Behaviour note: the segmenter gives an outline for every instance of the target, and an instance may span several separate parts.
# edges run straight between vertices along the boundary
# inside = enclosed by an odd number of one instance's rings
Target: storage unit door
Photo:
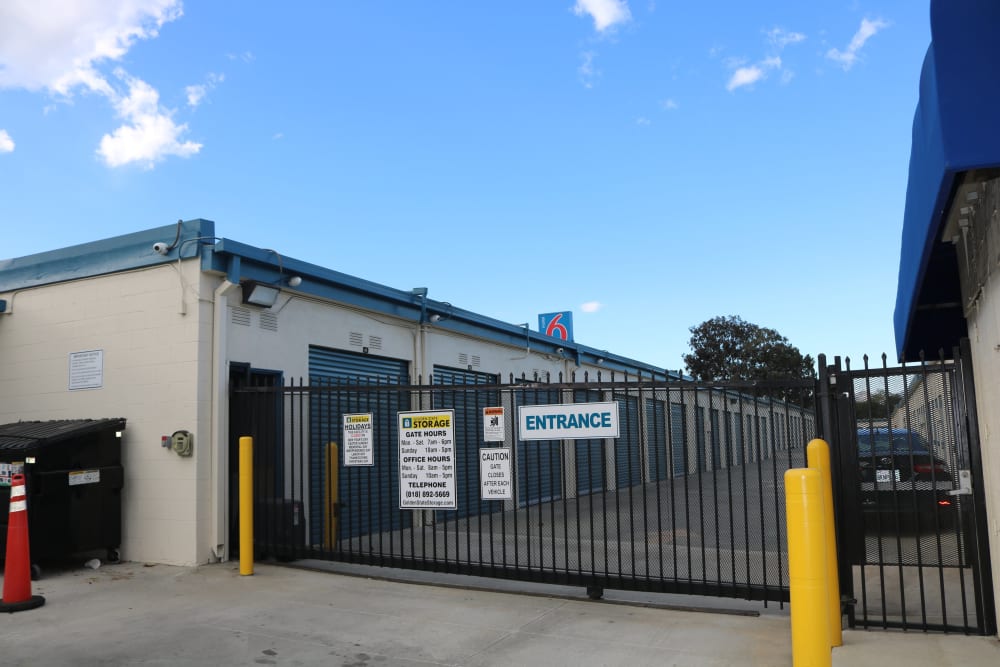
[[[637,398],[617,396],[616,400],[619,406],[620,424],[619,438],[615,442],[616,462],[617,488],[621,489],[643,483],[639,430],[639,403]]]
[[[518,441],[516,449],[517,481],[519,506],[525,506],[562,498],[562,477],[561,440],[542,440]],[[515,399],[518,405],[534,405],[559,404],[559,391],[531,387],[515,392]]]
[[[492,374],[434,366],[432,379],[433,385],[445,385],[445,387],[435,387],[432,401],[434,410],[449,409],[454,410],[455,458],[457,510],[438,511],[438,519],[472,516],[503,508],[502,502],[481,500],[479,453],[479,447],[488,445],[498,446],[504,443],[483,443],[482,408],[501,406],[499,392],[487,388],[474,390],[462,389],[449,390],[446,386],[485,386],[498,385],[498,377]]]
[[[343,414],[372,413],[374,425],[374,465],[369,467],[343,466],[343,456],[338,463],[341,510],[338,525],[338,537],[343,538],[406,528],[411,525],[412,513],[399,510],[398,434],[396,412],[410,410],[409,392],[388,390],[371,391],[368,387],[405,384],[409,382],[407,361],[352,353],[310,345],[309,354],[310,383],[315,387],[327,387],[328,391],[313,391],[310,403],[311,440],[310,445],[310,535],[314,544],[321,543],[325,519],[323,515],[327,442],[342,442]]]

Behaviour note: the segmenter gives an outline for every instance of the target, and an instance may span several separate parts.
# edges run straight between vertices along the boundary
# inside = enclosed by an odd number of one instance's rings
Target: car
[[[861,502],[867,525],[884,526],[907,523],[925,530],[950,527],[954,524],[955,500],[949,493],[953,488],[951,472],[947,463],[935,455],[922,434],[908,428],[863,426],[857,429],[858,465]]]

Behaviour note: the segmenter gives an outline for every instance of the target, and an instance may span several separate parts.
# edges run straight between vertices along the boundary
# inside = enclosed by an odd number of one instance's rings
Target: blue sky
[[[212,219],[224,236],[402,289],[427,285],[430,297],[512,323],[536,322],[539,313],[572,309],[577,342],[679,370],[692,327],[713,316],[734,315],[778,330],[804,353],[849,356],[894,354],[892,324],[912,119],[917,100],[919,71],[930,39],[928,3],[911,0],[774,0],[683,3],[665,0],[509,0],[500,3],[381,0],[273,4],[163,0],[39,0],[0,4],[0,257],[11,258],[198,217]]]

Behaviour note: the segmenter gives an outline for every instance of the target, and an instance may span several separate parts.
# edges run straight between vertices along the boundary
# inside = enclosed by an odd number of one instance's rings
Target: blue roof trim
[[[197,239],[214,239],[214,222],[200,219],[181,222],[181,233],[176,246],[165,256],[153,251],[153,244],[159,242],[172,243],[177,236],[178,223],[157,228],[18,258],[0,260],[0,293],[146,267],[196,256],[201,244],[193,241]]]
[[[920,84],[920,97],[914,117],[913,133],[904,219],[894,326],[898,356],[915,360],[922,350],[930,354],[942,348],[947,352],[966,334],[965,321],[961,310],[955,249],[939,238],[961,174],[971,170],[1000,166],[1000,133],[995,132],[995,110],[1000,107],[1000,74],[996,71],[1000,56],[1000,4],[993,0],[932,0],[930,10],[932,42],[923,63]]]
[[[601,365],[609,371],[680,376],[675,372],[573,342],[568,343],[522,327],[458,308],[447,302],[427,299],[426,304],[409,290],[400,290],[293,258],[281,256],[274,250],[256,248],[224,237],[201,259],[205,270],[227,275],[229,281],[238,282],[249,280],[278,285],[292,276],[300,276],[304,281],[293,292],[342,303],[387,315],[420,322],[421,313],[442,315],[442,319],[429,326],[516,347],[531,348],[532,352],[554,355],[560,347],[568,359],[578,363],[596,364],[601,358]],[[233,275],[234,266],[239,275]]]
[[[233,283],[249,280],[278,285],[295,274],[304,280],[293,292],[333,301],[416,322],[431,314],[439,314],[443,319],[426,325],[519,348],[530,348],[532,352],[554,355],[562,348],[564,357],[577,363],[599,364],[608,371],[678,376],[675,372],[576,343],[562,341],[525,328],[454,307],[450,303],[429,299],[424,302],[410,291],[396,289],[289,257],[281,256],[277,251],[253,247],[236,241],[216,238],[213,221],[197,219],[180,223],[180,234],[176,224],[14,259],[0,261],[0,294],[28,288],[159,265],[200,255],[202,271],[223,275]],[[172,249],[164,256],[153,250],[154,243],[169,243]]]

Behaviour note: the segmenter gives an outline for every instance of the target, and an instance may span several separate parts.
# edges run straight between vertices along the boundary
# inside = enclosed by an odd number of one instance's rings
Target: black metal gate
[[[611,376],[590,379],[511,378],[500,384],[455,384],[455,378],[401,384],[398,378],[361,378],[274,387],[234,387],[231,393],[231,433],[255,436],[255,470],[269,471],[267,478],[255,474],[256,553],[293,559],[313,558],[582,586],[595,595],[603,588],[709,595],[781,602],[788,601],[783,472],[805,464],[805,444],[817,434],[813,382],[702,384],[670,377],[627,379]],[[459,426],[454,432],[456,510],[400,509],[398,411],[451,409]],[[588,402],[617,404],[620,427],[619,438],[524,440],[516,416],[518,407],[547,404],[576,405]],[[510,500],[483,500],[479,464],[465,460],[494,445],[510,448],[514,488]],[[343,416],[369,413],[372,426],[371,466],[345,466],[343,452],[333,460],[327,443],[343,443]],[[484,442],[482,408],[504,408],[504,442]],[[279,429],[262,418],[278,414],[284,423]]]
[[[955,362],[942,359],[889,368],[883,355],[880,367],[871,367],[866,356],[860,369],[837,360],[830,366],[820,354],[820,400],[824,433],[829,434],[834,458],[841,590],[850,627],[911,629],[986,634],[996,633],[985,525],[985,505],[971,375],[966,356],[956,349]]]

